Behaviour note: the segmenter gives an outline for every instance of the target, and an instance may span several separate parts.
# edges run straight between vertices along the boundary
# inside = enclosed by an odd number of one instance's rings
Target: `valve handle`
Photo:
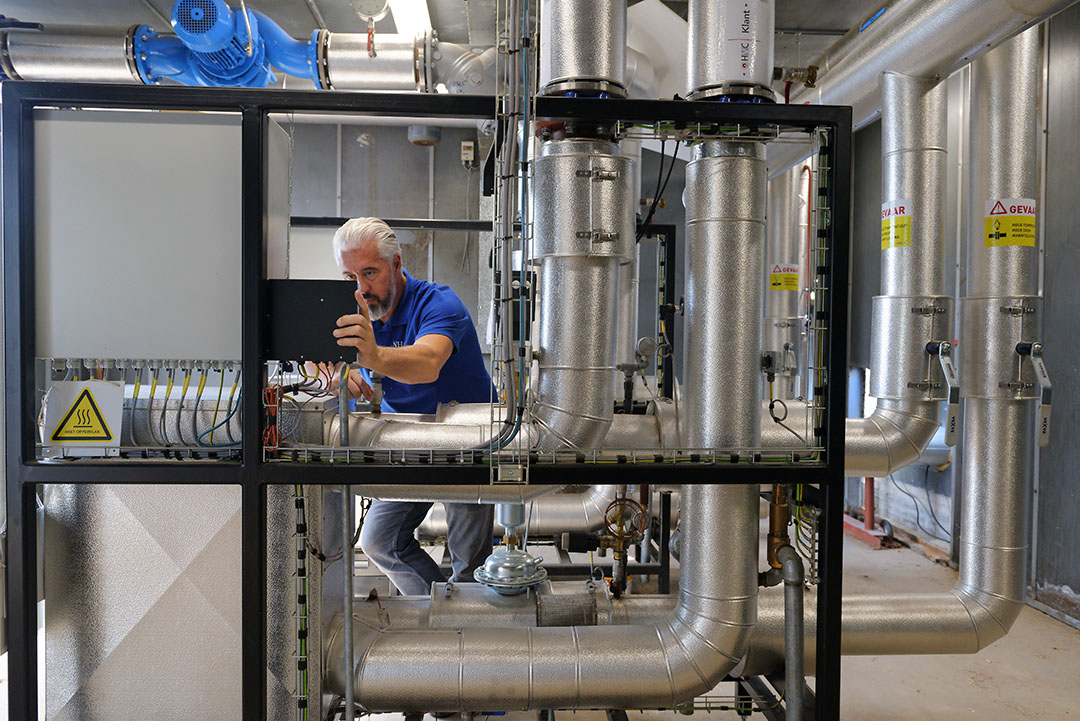
[[[945,424],[945,442],[948,447],[956,446],[959,423],[960,388],[956,370],[952,357],[952,344],[946,341],[928,343],[926,347],[928,353],[937,357],[941,367],[947,388],[947,404]]]
[[[1040,389],[1040,401],[1036,432],[1037,443],[1039,447],[1047,447],[1049,440],[1052,387],[1042,355],[1043,347],[1041,343],[1019,343],[1016,348],[1016,352],[1022,356],[1027,356],[1031,363],[1034,371],[1035,377]]]

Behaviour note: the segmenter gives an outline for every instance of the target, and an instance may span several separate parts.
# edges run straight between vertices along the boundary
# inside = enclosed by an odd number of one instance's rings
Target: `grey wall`
[[[1080,620],[1080,530],[1078,477],[1080,473],[1080,446],[1076,441],[1080,428],[1080,360],[1077,340],[1080,336],[1080,254],[1077,249],[1077,238],[1080,234],[1080,205],[1077,193],[1080,140],[1077,131],[1080,102],[1080,6],[1074,6],[1049,22],[1049,48],[1046,186],[1044,208],[1045,290],[1046,302],[1044,319],[1045,357],[1054,387],[1054,404],[1050,445],[1039,452],[1038,495],[1036,505],[1036,554],[1033,596],[1039,601]]]
[[[298,216],[374,216],[396,218],[476,219],[480,171],[468,171],[460,164],[460,141],[477,139],[476,130],[466,128],[443,128],[442,141],[434,148],[434,214],[429,214],[429,174],[432,150],[410,144],[405,127],[344,125],[340,133],[341,192],[340,213],[338,206],[338,126],[329,124],[284,124],[292,136],[293,154],[291,173],[292,214]],[[407,271],[419,277],[427,277],[426,242],[432,243],[433,280],[453,288],[477,320],[477,262],[482,262],[486,268],[487,258],[478,259],[476,234],[446,231],[431,234],[399,232],[399,237],[405,244],[416,240],[417,246],[402,253]],[[295,244],[290,252],[299,252]],[[315,252],[330,252],[321,248]]]

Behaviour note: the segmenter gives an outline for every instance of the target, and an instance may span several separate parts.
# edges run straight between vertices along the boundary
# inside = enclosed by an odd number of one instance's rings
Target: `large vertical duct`
[[[770,87],[773,69],[774,0],[690,0],[688,8],[689,37],[687,55],[688,99],[698,99],[717,96],[741,96],[774,100],[774,95]]]
[[[695,158],[686,167],[686,215],[687,233],[684,353],[685,365],[685,445],[696,448],[754,447],[760,438],[763,290],[761,280],[764,270],[766,182],[765,144],[750,142],[708,142],[695,147]]]
[[[962,526],[960,550],[960,587],[983,602],[986,613],[992,617],[990,641],[1006,633],[1024,603],[1029,534],[1032,469],[1032,441],[1036,438],[1031,400],[1038,397],[1038,387],[1031,363],[1017,354],[1017,343],[1039,341],[1042,300],[1038,295],[1038,249],[1033,217],[1029,234],[1014,224],[1002,237],[998,201],[1012,214],[1012,205],[1037,205],[1037,119],[1041,62],[1041,30],[1034,27],[977,60],[971,68],[968,251],[967,293],[962,302],[961,346],[964,360],[961,386],[965,395]]]
[[[540,447],[592,447],[601,444],[613,417],[617,295],[620,264],[629,263],[634,245],[635,226],[631,184],[634,176],[634,160],[620,154],[614,142],[590,139],[568,139],[545,142],[534,164],[532,191],[534,202],[534,260],[540,263],[540,328],[537,391],[533,412]]]
[[[638,319],[640,258],[640,247],[636,242],[631,251],[631,262],[620,266],[619,270],[616,342],[616,367],[635,364],[637,360]],[[641,196],[641,166],[642,148],[640,139],[624,138],[619,143],[619,152],[634,161],[630,203],[635,213]],[[617,370],[613,377],[617,396],[623,386],[624,376],[623,372]]]
[[[605,94],[625,98],[627,0],[541,0],[541,27],[540,82],[543,94],[554,95],[571,92],[590,94]]]
[[[1015,344],[1038,341],[1037,245],[987,246],[986,203],[1003,198],[1036,198],[1037,103],[1041,61],[1040,29],[1034,27],[985,55],[972,65],[969,178],[968,295],[964,298],[962,336],[965,405],[963,484],[959,581],[950,592],[844,597],[841,653],[857,655],[950,653],[975,653],[1006,634],[1024,604],[1030,539],[1031,455],[1035,432],[1030,388],[1010,388],[1018,368],[1024,368],[1022,383],[1036,383],[1026,361],[1020,366]],[[748,660],[740,672],[753,675],[778,666],[783,660],[783,603],[779,594],[764,594]],[[814,633],[815,603],[806,603],[807,633]],[[808,638],[806,664],[812,668],[814,652],[813,638]]]
[[[794,168],[770,181],[768,191],[767,241],[764,274],[764,351],[775,353],[778,359],[774,397],[786,400],[794,398],[796,381],[798,376],[798,351],[801,328],[799,309],[801,297],[802,257],[805,246],[805,212],[801,190],[804,176],[800,168]]]
[[[940,401],[946,398],[947,385],[937,357],[927,351],[929,341],[951,341],[952,298],[944,295],[944,196],[947,110],[945,86],[936,81],[887,72],[881,78],[883,117],[883,139],[881,295],[873,297],[870,393],[880,400],[871,417],[847,420],[847,472],[852,475],[884,477],[918,458],[940,425]]]

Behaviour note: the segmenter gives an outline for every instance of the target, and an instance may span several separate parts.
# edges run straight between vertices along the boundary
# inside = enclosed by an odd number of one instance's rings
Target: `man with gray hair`
[[[340,227],[332,240],[335,258],[344,278],[357,283],[356,302],[369,311],[340,317],[333,332],[339,346],[355,347],[361,373],[348,375],[350,396],[371,398],[371,372],[383,375],[383,411],[433,414],[440,402],[491,402],[495,391],[481,353],[476,331],[466,307],[451,288],[411,277],[402,267],[399,243],[392,229],[378,218],[353,218]],[[404,595],[428,595],[432,582],[446,580],[437,565],[414,538],[414,532],[429,511],[432,503],[374,501],[367,515],[361,535],[362,550]],[[447,503],[448,547],[454,571],[450,581],[472,581],[472,570],[484,562],[493,544],[493,507],[489,505]]]

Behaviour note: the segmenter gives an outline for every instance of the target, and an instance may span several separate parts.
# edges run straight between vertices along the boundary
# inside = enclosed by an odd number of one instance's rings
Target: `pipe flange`
[[[570,93],[582,95],[600,95],[604,94],[617,98],[624,98],[628,95],[626,88],[619,84],[606,80],[598,80],[573,79],[551,82],[543,88],[542,95],[552,96],[563,95]]]
[[[755,84],[726,83],[721,85],[707,88],[699,89],[687,94],[687,100],[708,100],[738,102],[762,102],[775,103],[776,99],[775,94],[771,88]]]
[[[129,29],[125,37],[125,53],[128,69],[134,79],[137,83],[144,84],[143,78],[139,72],[135,56],[135,41],[136,33],[140,32],[140,25],[132,25]],[[6,43],[5,50],[4,55],[6,55]]]
[[[0,70],[6,78],[14,80],[21,80],[23,79],[16,71],[10,57],[8,47],[8,32],[0,32]]]
[[[315,42],[316,46],[316,71],[320,88],[324,90],[332,90],[334,89],[330,79],[328,59],[328,48],[330,41],[330,32],[324,29],[315,31],[317,38]]]

